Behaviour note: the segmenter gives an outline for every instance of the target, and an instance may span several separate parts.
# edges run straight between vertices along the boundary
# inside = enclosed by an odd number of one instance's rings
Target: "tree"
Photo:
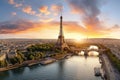
[[[17,62],[21,64],[23,61],[22,57],[19,55],[15,58],[17,58]]]
[[[6,60],[2,60],[1,62],[0,60],[0,67],[6,67],[8,64]]]
[[[14,58],[10,58],[10,61],[13,65],[17,63],[18,62],[17,57],[12,57]]]
[[[29,52],[39,51],[43,51],[41,52],[46,51],[51,51],[54,45],[50,43],[49,44],[47,43],[45,44],[38,44],[29,46],[27,49]]]
[[[30,55],[29,58],[30,60],[34,60],[36,58],[32,55]]]

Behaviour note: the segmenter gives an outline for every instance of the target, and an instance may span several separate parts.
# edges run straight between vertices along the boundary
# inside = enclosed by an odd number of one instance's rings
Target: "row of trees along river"
[[[38,44],[32,45],[28,47],[27,48],[27,52],[23,52],[19,50],[16,51],[16,56],[13,57],[8,59],[9,60],[6,60],[0,61],[0,68],[5,67],[9,66],[8,65],[8,64],[12,64],[13,65],[19,63],[20,64],[24,62],[24,61],[31,60],[37,60],[47,57],[57,56],[56,55],[55,53],[58,53],[58,55],[66,52],[61,52],[60,50],[56,49],[53,50],[54,44],[50,43],[45,43],[47,44]],[[47,53],[51,53],[51,52],[53,53],[48,55]]]

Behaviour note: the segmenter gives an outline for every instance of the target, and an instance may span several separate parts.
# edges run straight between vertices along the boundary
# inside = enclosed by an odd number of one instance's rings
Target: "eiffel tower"
[[[69,50],[69,47],[65,41],[64,37],[63,32],[62,20],[63,18],[61,14],[60,19],[60,30],[57,42],[55,46],[55,48],[56,48],[62,51],[65,50]]]

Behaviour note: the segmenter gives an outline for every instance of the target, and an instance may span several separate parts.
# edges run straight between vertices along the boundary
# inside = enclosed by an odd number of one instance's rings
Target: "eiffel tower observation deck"
[[[66,42],[65,41],[63,31],[62,18],[63,20],[62,14],[60,17],[60,30],[57,42],[55,46],[55,48],[56,48],[62,51],[65,50],[69,50],[69,48]]]

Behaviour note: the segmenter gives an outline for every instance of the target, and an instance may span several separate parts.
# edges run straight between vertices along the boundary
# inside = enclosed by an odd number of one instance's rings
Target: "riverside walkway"
[[[104,63],[105,68],[106,70],[106,74],[108,78],[107,80],[120,80],[120,77],[117,70],[112,66],[108,58],[104,53],[102,56]]]

